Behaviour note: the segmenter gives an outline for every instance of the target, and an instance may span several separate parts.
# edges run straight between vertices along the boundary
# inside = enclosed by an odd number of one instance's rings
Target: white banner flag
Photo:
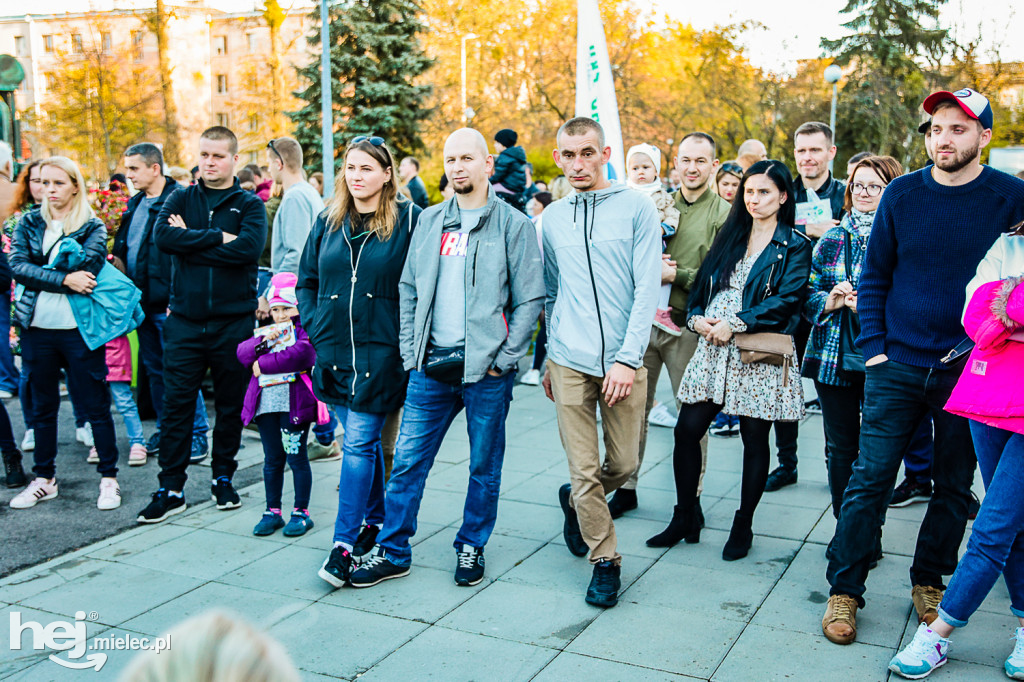
[[[625,182],[624,149],[614,84],[603,26],[597,0],[578,0],[578,21],[575,116],[595,119],[600,123],[604,130],[607,145],[611,147],[611,158],[606,170],[609,179]]]

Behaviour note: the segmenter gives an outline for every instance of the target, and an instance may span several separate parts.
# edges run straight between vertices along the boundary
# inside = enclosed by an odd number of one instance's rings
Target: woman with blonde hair
[[[62,366],[75,387],[92,428],[99,461],[97,466],[101,479],[97,508],[109,511],[120,506],[121,496],[116,477],[118,453],[110,405],[110,395],[105,379],[107,372],[104,347],[89,350],[80,332],[68,298],[70,294],[90,295],[96,285],[96,277],[106,260],[106,229],[89,205],[85,181],[78,166],[67,157],[55,156],[45,160],[39,165],[44,194],[40,207],[25,214],[16,226],[10,260],[14,276],[23,288],[15,303],[15,318],[22,330],[23,359],[29,373],[35,421],[34,480],[9,503],[12,508],[23,509],[58,496],[56,476],[57,419],[60,403],[59,376]],[[79,270],[65,271],[57,260],[63,239],[72,239],[81,244],[84,260]]]
[[[385,470],[382,434],[388,414],[397,411],[404,402],[407,377],[399,351],[399,282],[420,209],[398,191],[393,157],[383,138],[362,136],[354,138],[345,151],[343,166],[327,208],[317,219],[302,254],[296,288],[299,312],[318,357],[312,376],[314,392],[321,401],[335,405],[345,432],[339,490],[339,503],[332,549],[318,575],[337,588],[349,579],[355,558],[371,551],[384,517],[384,486]]]

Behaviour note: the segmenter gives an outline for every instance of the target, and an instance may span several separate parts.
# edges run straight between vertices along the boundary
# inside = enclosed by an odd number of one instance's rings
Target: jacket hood
[[[500,155],[508,155],[521,162],[526,163],[526,154],[523,147],[519,145],[507,148]]]
[[[625,184],[613,182],[610,186],[603,189],[584,192],[575,192],[567,196],[566,199],[575,206],[585,203],[597,205],[608,199],[629,191],[634,191]]]

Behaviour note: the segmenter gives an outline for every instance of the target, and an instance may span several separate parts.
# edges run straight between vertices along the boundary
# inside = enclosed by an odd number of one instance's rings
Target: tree
[[[418,81],[431,64],[420,43],[420,35],[425,29],[418,0],[341,0],[330,7],[330,54],[334,119],[333,144],[335,150],[341,149],[354,137],[360,135],[378,135],[385,138],[393,155],[399,156],[424,149],[419,128],[431,112],[426,103],[431,87]],[[307,103],[303,108],[289,115],[296,124],[296,135],[303,147],[308,169],[320,168],[321,161],[321,71],[319,57],[298,72],[306,87],[295,94]],[[310,46],[320,46],[320,15],[318,7],[312,15],[314,29],[308,39]]]
[[[169,60],[169,46],[167,32],[167,23],[169,16],[165,6],[165,0],[156,0],[155,10],[150,19],[151,29],[156,34],[158,53],[158,63],[161,98],[163,110],[163,124],[166,134],[166,138],[163,150],[164,159],[169,163],[178,163],[180,155],[180,140],[178,136],[177,116],[173,93]]]

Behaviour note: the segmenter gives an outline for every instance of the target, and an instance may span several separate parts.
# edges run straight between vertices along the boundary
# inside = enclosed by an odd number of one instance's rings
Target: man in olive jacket
[[[400,351],[410,376],[392,474],[387,484],[385,522],[378,537],[379,551],[350,576],[353,587],[366,587],[410,573],[411,542],[428,472],[455,415],[465,407],[470,445],[470,476],[462,524],[453,542],[457,553],[455,583],[462,586],[475,585],[484,578],[483,550],[495,525],[505,442],[505,427],[517,363],[525,355],[544,300],[543,276],[535,229],[525,216],[497,198],[487,179],[494,165],[483,137],[476,130],[462,129],[449,136],[444,149],[445,171],[457,195],[422,212],[414,234],[400,285]]]

